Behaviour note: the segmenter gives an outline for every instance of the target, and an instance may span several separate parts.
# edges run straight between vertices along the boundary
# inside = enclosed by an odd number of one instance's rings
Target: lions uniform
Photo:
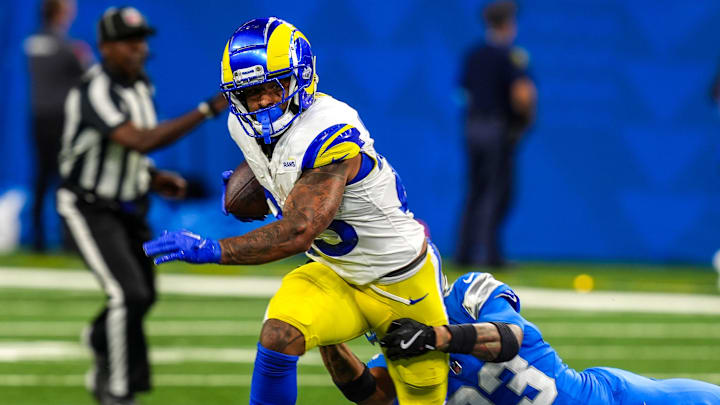
[[[264,189],[272,213],[281,218],[286,200],[303,172],[360,156],[361,166],[357,175],[346,185],[339,209],[330,225],[313,243],[307,254],[311,262],[294,270],[284,277],[280,288],[268,305],[266,318],[280,320],[297,328],[304,335],[307,351],[315,346],[341,343],[373,330],[382,336],[392,320],[401,317],[409,317],[428,324],[439,325],[447,323],[442,297],[440,259],[432,244],[426,240],[423,228],[408,211],[405,190],[398,176],[388,162],[374,150],[373,140],[354,109],[328,95],[316,93],[315,61],[306,37],[290,24],[276,18],[251,20],[236,31],[226,45],[222,63],[222,87],[230,102],[229,132],[242,151],[255,176]],[[446,353],[434,352],[415,359],[395,362],[389,369],[395,381],[399,399],[404,403],[442,404],[445,400],[448,366]],[[282,88],[278,78],[289,78],[288,90],[283,89],[283,102],[251,112],[242,100],[244,88],[275,81]],[[266,349],[259,344],[260,362],[256,361],[250,402],[263,402],[269,386],[281,384],[270,371],[257,378],[265,363],[278,359],[284,369],[293,358]],[[269,158],[261,144],[275,144]],[[285,111],[278,106],[287,101]]]
[[[538,328],[519,315],[520,303],[516,294],[507,286],[486,273],[468,273],[456,281],[447,293],[445,302],[451,323],[458,324],[495,321],[515,324],[523,328],[524,337],[518,356],[505,363],[485,362],[471,355],[451,354],[447,405],[508,405],[523,404],[546,405],[613,405],[683,405],[720,404],[720,387],[700,381],[685,379],[654,380],[624,370],[602,367],[590,368],[580,372],[568,367],[549,344],[544,341]],[[380,355],[369,362],[368,367],[384,367],[384,358]]]

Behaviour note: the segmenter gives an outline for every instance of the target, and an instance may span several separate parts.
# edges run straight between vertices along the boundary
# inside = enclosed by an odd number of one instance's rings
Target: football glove
[[[180,231],[168,232],[166,231],[159,237],[143,244],[143,249],[148,257],[159,256],[154,259],[154,264],[159,264],[175,260],[179,260],[194,263],[219,263],[221,258],[221,248],[218,241],[208,238],[203,238],[198,235],[188,231]]]
[[[432,326],[426,325],[409,318],[401,318],[391,322],[386,335],[380,341],[380,346],[385,348],[387,357],[393,360],[414,357],[436,349],[436,334]]]
[[[230,215],[229,214],[225,206],[226,191],[227,185],[228,182],[234,171],[232,170],[227,170],[221,173],[221,175],[223,184],[223,189],[221,201],[221,209],[222,213],[226,216]]]

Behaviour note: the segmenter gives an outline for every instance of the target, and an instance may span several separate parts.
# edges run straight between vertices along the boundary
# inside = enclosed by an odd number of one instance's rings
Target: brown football
[[[224,202],[227,212],[232,214],[239,219],[262,219],[269,211],[263,187],[259,183],[255,177],[247,162],[243,162],[235,168],[234,172],[228,180],[225,191],[225,198]]]

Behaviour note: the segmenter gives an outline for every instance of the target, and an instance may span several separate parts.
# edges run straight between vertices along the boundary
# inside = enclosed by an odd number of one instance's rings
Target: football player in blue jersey
[[[314,347],[344,342],[371,330],[382,337],[393,319],[407,317],[435,326],[448,323],[443,303],[439,255],[408,207],[405,188],[388,161],[375,151],[373,139],[354,108],[317,90],[316,62],[307,37],[290,23],[274,17],[252,20],[239,27],[225,44],[221,65],[221,88],[230,103],[228,129],[262,188],[257,190],[268,202],[268,209],[279,219],[243,235],[214,240],[186,232],[171,232],[143,245],[147,254],[156,257],[156,264],[177,259],[195,263],[260,264],[303,253],[311,260],[288,274],[269,304],[259,340],[250,393],[250,404],[293,404],[297,397],[297,358]],[[387,363],[400,402],[411,404],[442,404],[446,397],[448,365],[446,352],[432,351],[411,359],[401,359]],[[355,386],[343,387],[351,398]]]
[[[568,367],[549,344],[544,341],[538,328],[520,315],[520,301],[510,287],[496,280],[488,273],[468,273],[457,280],[445,293],[445,302],[451,324],[431,327],[409,319],[398,319],[391,324],[387,335],[379,342],[390,359],[407,358],[431,351],[443,351],[451,354],[447,404],[452,405],[568,405],[572,404],[593,405],[720,405],[720,387],[706,382],[682,378],[659,380],[648,378],[620,369],[601,367],[590,368],[580,372]],[[361,379],[366,381],[354,398],[361,398],[360,404],[393,404],[395,397],[383,355],[377,355],[366,365],[354,356],[345,344],[320,347],[323,360],[336,384],[345,386]]]

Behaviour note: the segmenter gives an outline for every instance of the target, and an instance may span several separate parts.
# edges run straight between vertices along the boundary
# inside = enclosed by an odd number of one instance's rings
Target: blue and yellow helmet
[[[250,20],[239,27],[230,38],[224,49],[221,65],[221,90],[228,100],[231,112],[236,115],[244,130],[252,137],[263,138],[265,143],[272,143],[272,138],[283,133],[301,113],[311,106],[314,100],[318,79],[315,68],[315,58],[312,53],[309,41],[297,28],[282,19],[272,17]],[[249,113],[242,91],[252,86],[261,85],[269,82],[274,82],[283,89],[282,102]],[[287,78],[291,79],[287,93],[279,81]],[[280,106],[290,100],[284,111]]]

